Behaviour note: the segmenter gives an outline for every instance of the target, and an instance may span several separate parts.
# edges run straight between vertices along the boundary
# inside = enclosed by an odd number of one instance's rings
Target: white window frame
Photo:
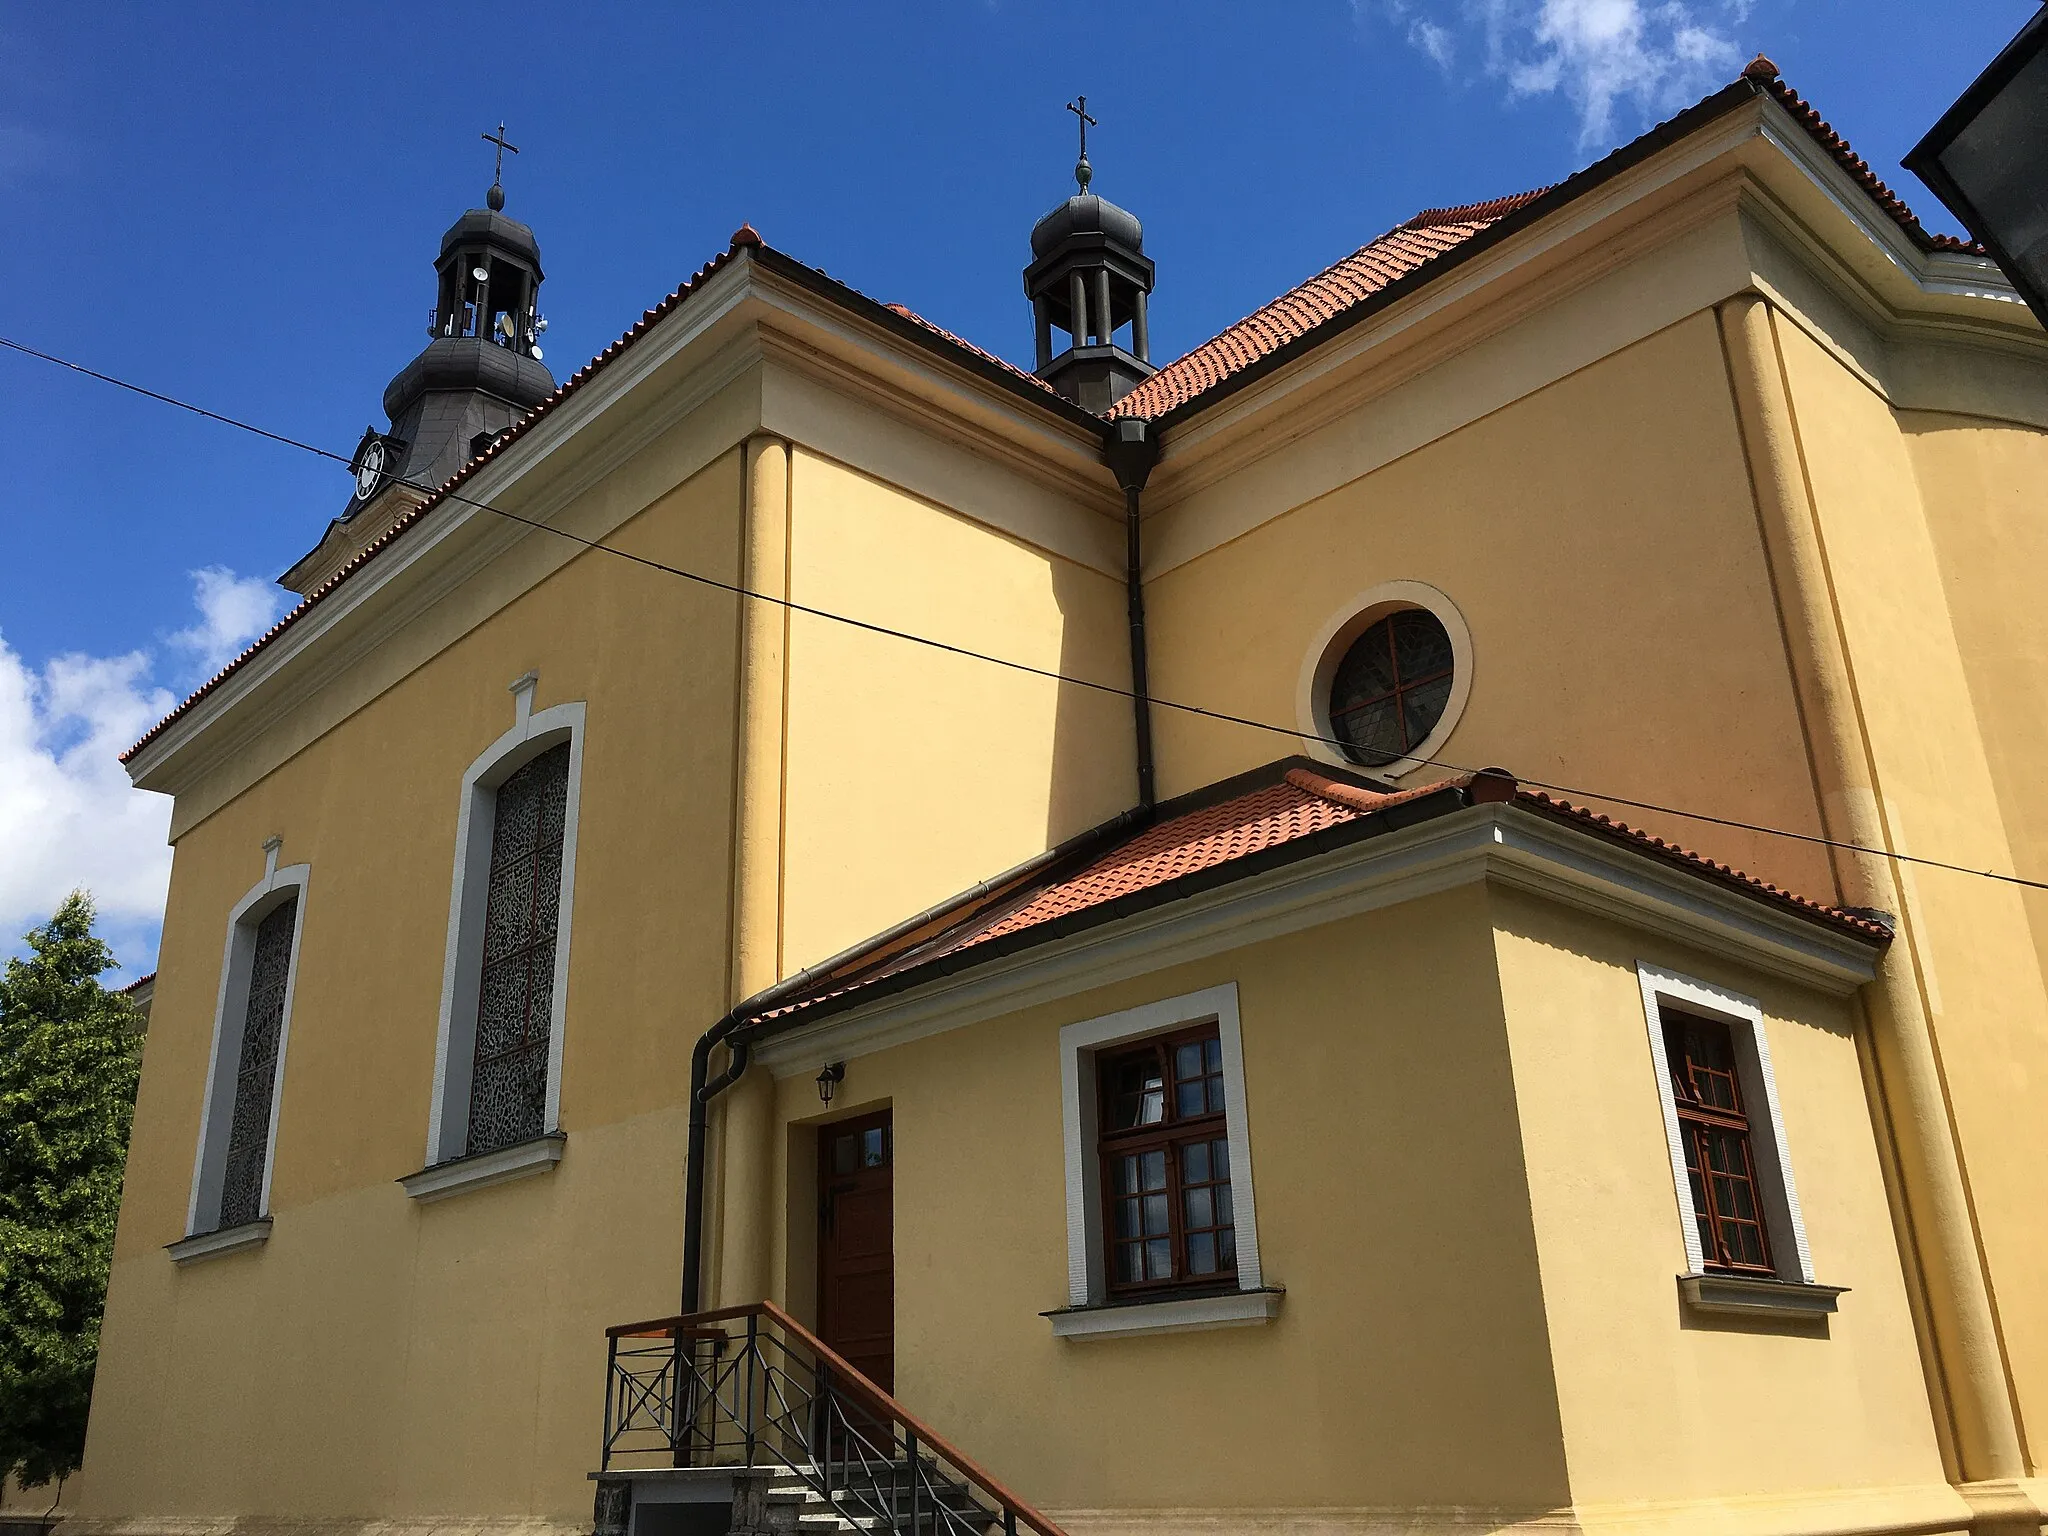
[[[272,1091],[258,1219],[230,1230],[237,1233],[267,1225],[300,949],[306,925],[310,864],[278,867],[282,839],[274,837],[264,842],[265,875],[230,909],[186,1224],[187,1239],[209,1237],[218,1232],[226,1162],[258,925],[287,899],[297,899]],[[244,1244],[200,1243],[177,1257],[194,1257]]]
[[[1637,969],[1689,1274],[1698,1277],[1706,1272],[1672,1087],[1661,1012],[1665,1003],[1728,1025],[1750,1127],[1751,1152],[1756,1171],[1759,1199],[1779,1281],[1810,1286],[1816,1281],[1791,1160],[1762,1009],[1755,999],[1639,960]]]
[[[566,741],[570,745],[551,1013],[548,1074],[543,1137],[558,1135],[586,708],[578,701],[535,711],[531,704],[539,676],[529,672],[510,685],[515,701],[515,724],[474,760],[462,777],[425,1170],[465,1158],[483,935],[498,786],[532,759]],[[479,1182],[496,1182],[509,1175],[550,1169],[561,1153],[557,1144],[526,1153],[529,1143],[480,1156]],[[457,1186],[445,1178],[407,1187],[415,1195],[450,1193]]]
[[[1280,1292],[1266,1284],[1260,1255],[1237,986],[1233,982],[1062,1027],[1060,1034],[1068,1251],[1069,1307],[1049,1314],[1057,1337],[1086,1337],[1263,1322],[1276,1312]],[[1123,1044],[1210,1023],[1216,1023],[1221,1051],[1237,1260],[1236,1295],[1178,1297],[1171,1293],[1129,1301],[1110,1300],[1103,1235],[1096,1060],[1101,1053]]]

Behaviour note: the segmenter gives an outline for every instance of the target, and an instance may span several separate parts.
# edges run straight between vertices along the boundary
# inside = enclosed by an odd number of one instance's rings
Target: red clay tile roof
[[[1339,783],[1297,767],[1273,784],[1152,826],[1065,881],[1045,889],[951,944],[946,952],[953,953],[1061,918],[1324,831],[1438,788],[1383,794]]]
[[[1537,190],[1464,208],[1428,210],[1365,245],[1152,375],[1110,408],[1109,417],[1157,417],[1185,403],[1458,246],[1548,189]]]
[[[1501,769],[1464,775],[1406,791],[1386,792],[1296,760],[1285,760],[1226,783],[1221,789],[1251,781],[1250,787],[1210,799],[1216,789],[1190,797],[1191,808],[1160,820],[1074,866],[1051,869],[1020,892],[1012,888],[918,943],[889,951],[880,961],[866,953],[795,999],[785,1001],[756,1021],[779,1029],[828,1002],[851,1007],[868,993],[900,990],[985,959],[1062,936],[1075,928],[1130,915],[1148,893],[1201,876],[1205,885],[1254,873],[1290,856],[1309,856],[1324,847],[1309,840],[1433,796],[1442,798],[1441,815],[1471,803],[1508,802],[1683,869],[1688,873],[1865,940],[1887,942],[1892,934],[1881,924],[1801,896],[1599,813],[1521,787]]]

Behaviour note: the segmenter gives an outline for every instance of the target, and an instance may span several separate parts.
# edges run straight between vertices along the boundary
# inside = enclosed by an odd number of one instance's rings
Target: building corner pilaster
[[[1977,1513],[1973,1529],[2037,1535],[2040,1520],[2003,1493],[1972,1497],[1972,1490],[2011,1490],[2026,1474],[2025,1456],[1924,991],[1911,917],[1892,862],[1880,851],[1888,847],[1871,747],[1863,722],[1827,560],[1808,486],[1770,301],[1753,292],[1724,301],[1717,313],[1764,548],[1784,629],[1826,836],[1849,847],[1832,849],[1841,902],[1892,914],[1897,937],[1864,995],[1881,1094],[1874,1108],[1895,1148],[1906,1221],[1896,1236],[1925,1303],[1917,1309],[1932,1399],[1956,1486]]]

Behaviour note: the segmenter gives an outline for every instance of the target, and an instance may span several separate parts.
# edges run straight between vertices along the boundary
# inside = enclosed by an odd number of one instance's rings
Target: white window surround
[[[1069,1306],[1046,1314],[1056,1336],[1077,1338],[1128,1335],[1263,1322],[1275,1315],[1282,1292],[1264,1283],[1259,1250],[1237,991],[1234,982],[1062,1027],[1059,1035],[1067,1206]],[[1173,1296],[1133,1302],[1110,1302],[1102,1231],[1095,1058],[1105,1048],[1209,1021],[1217,1023],[1222,1059],[1237,1256],[1236,1291],[1206,1296]]]
[[[265,1216],[254,1221],[224,1230],[195,1234],[165,1246],[166,1251],[174,1262],[183,1265],[194,1261],[261,1246],[267,1242],[273,1225],[271,1218]]]
[[[231,1250],[267,1239],[271,1187],[301,942],[305,932],[310,865],[278,866],[282,839],[274,836],[264,842],[265,875],[233,906],[229,916],[188,1210],[185,1241],[170,1246],[179,1261]],[[246,1242],[217,1234],[227,1154],[257,927],[275,908],[296,897],[297,905],[276,1056],[258,1220],[230,1230]]]
[[[558,1130],[538,1138],[429,1166],[398,1181],[410,1197],[424,1204],[466,1191],[551,1171],[563,1155],[566,1139]]]
[[[570,745],[550,1031],[544,1142],[555,1150],[523,1164],[517,1172],[550,1172],[559,1157],[559,1112],[586,705],[574,701],[535,711],[531,705],[539,674],[528,672],[512,682],[515,724],[474,760],[462,777],[431,1104],[424,1173],[459,1160],[477,1176],[418,1181],[418,1174],[401,1181],[415,1198],[443,1196],[513,1176],[502,1164],[512,1148],[474,1159],[465,1158],[485,911],[497,787],[533,758],[565,741]]]
[[[1306,655],[1298,686],[1297,716],[1308,752],[1319,760],[1356,771],[1360,767],[1333,743],[1336,738],[1329,711],[1329,692],[1337,669],[1353,642],[1371,626],[1396,611],[1413,608],[1428,611],[1443,625],[1452,645],[1454,666],[1451,691],[1438,723],[1409,756],[1364,770],[1381,778],[1398,779],[1427,765],[1446,743],[1469,701],[1473,675],[1473,648],[1469,627],[1455,603],[1442,590],[1421,581],[1395,580],[1382,583],[1356,595],[1335,612],[1322,627]]]
[[[1699,1310],[1805,1316],[1834,1310],[1833,1299],[1842,1290],[1816,1284],[1761,1007],[1753,998],[1640,961],[1637,968],[1688,1270],[1679,1283],[1687,1303]],[[1682,1143],[1664,1036],[1662,1009],[1666,1004],[1727,1024],[1734,1045],[1741,1090],[1748,1114],[1758,1196],[1778,1274],[1776,1281],[1707,1274]]]

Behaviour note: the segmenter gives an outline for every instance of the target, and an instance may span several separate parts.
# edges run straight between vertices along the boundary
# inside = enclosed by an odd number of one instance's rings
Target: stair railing
[[[610,1327],[602,1468],[611,1472],[614,1461],[686,1467],[786,1469],[842,1518],[910,1536],[1018,1536],[1020,1528],[1040,1536],[1066,1536],[1059,1527],[1014,1494],[776,1305],[767,1302]]]

